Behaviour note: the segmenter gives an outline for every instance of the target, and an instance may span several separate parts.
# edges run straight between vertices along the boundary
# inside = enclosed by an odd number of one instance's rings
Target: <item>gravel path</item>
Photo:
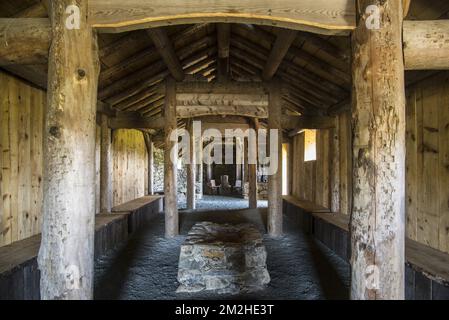
[[[114,250],[96,262],[95,299],[347,299],[349,290],[349,265],[322,245],[309,237],[293,226],[292,222],[285,218],[284,236],[274,240],[265,234],[264,239],[268,255],[267,263],[272,282],[264,289],[255,293],[232,296],[214,295],[209,293],[189,294],[177,294],[177,267],[179,255],[179,248],[193,224],[199,221],[226,222],[234,223],[251,222],[265,233],[265,225],[266,209],[251,210],[245,209],[247,202],[239,199],[233,200],[222,197],[209,197],[198,203],[199,210],[194,212],[180,211],[180,225],[181,235],[173,239],[164,239],[164,217],[161,213],[150,223],[137,232],[125,245]]]

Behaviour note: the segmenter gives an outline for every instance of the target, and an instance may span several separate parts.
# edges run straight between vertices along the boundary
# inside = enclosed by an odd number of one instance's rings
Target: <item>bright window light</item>
[[[305,162],[310,161],[315,161],[316,159],[316,130],[310,130],[306,129],[308,130],[304,130],[304,140],[305,138],[304,145],[304,160]]]

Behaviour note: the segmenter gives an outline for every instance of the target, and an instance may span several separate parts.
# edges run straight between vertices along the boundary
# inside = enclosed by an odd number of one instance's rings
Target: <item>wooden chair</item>
[[[235,182],[235,186],[234,184],[233,189],[234,191],[239,193],[240,195],[242,191],[242,180],[236,180]]]
[[[217,194],[217,195],[219,194],[219,190],[220,186],[218,185],[217,187],[215,180],[210,180],[209,184],[208,182],[208,186],[210,189],[212,194]]]

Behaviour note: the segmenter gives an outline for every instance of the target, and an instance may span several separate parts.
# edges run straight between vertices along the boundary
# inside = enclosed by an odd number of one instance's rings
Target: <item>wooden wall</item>
[[[0,202],[0,246],[32,236],[40,232],[41,221],[43,160],[43,143],[42,136],[44,121],[43,117],[44,113],[46,96],[45,92],[32,87],[26,83],[4,73],[0,73]]]
[[[330,155],[331,135],[330,130],[318,130],[316,138],[316,154],[317,156],[315,161],[304,161],[304,148],[305,134],[301,133],[293,138],[292,149],[293,154],[292,161],[292,181],[291,194],[296,197],[302,200],[308,200],[329,208],[330,202],[330,172],[329,167],[330,163],[329,159]]]
[[[351,192],[352,188],[351,179],[352,166],[351,133],[351,118],[349,113],[342,113],[336,119],[336,125],[335,129],[325,129],[317,131],[316,148],[316,153],[317,157],[316,161],[304,161],[304,133],[299,134],[293,138],[291,151],[292,153],[291,164],[292,168],[291,179],[291,194],[301,200],[308,200],[337,212],[349,215],[351,206]]]
[[[112,156],[113,160],[113,206],[126,202],[145,195],[146,191],[148,163],[147,158],[147,153],[142,132],[135,130],[115,130],[113,133]]]
[[[449,252],[449,72],[444,72],[423,81],[407,89],[407,133],[406,180],[407,236],[411,239],[445,252]]]
[[[40,233],[41,221],[43,165],[43,141],[44,113],[46,102],[46,93],[16,78],[0,72],[0,247]],[[142,132],[134,130],[116,130],[113,135],[112,153],[113,183],[113,205],[117,205],[144,195],[147,182],[147,154]],[[96,212],[99,213],[99,185],[100,127],[97,125],[96,168],[97,185],[96,192]]]

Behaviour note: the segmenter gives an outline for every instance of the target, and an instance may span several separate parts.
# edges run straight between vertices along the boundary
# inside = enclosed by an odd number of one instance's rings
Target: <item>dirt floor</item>
[[[264,241],[267,251],[267,264],[271,279],[270,284],[264,289],[252,294],[241,294],[237,296],[216,295],[209,293],[187,294],[176,294],[178,283],[176,279],[180,246],[191,227],[198,221],[205,221],[235,223],[250,222],[265,233],[266,208],[251,210],[242,208],[247,207],[247,200],[208,196],[198,203],[199,209],[194,212],[180,211],[180,225],[181,235],[173,239],[164,239],[164,217],[162,213],[141,229],[123,246],[112,251],[96,262],[95,299],[347,299],[349,294],[349,265],[318,242],[306,235],[290,221],[288,217],[284,217],[284,235],[280,238],[274,239],[265,234]],[[259,206],[267,206],[262,201]]]

